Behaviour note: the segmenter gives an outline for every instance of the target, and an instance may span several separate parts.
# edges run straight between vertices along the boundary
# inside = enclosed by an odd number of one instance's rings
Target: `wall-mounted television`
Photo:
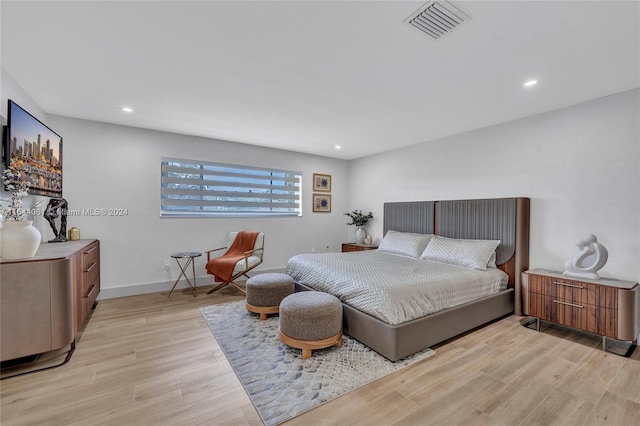
[[[53,197],[62,197],[62,137],[41,122],[13,101],[8,100],[8,121],[4,145],[5,166],[14,172],[19,171],[23,179],[29,182],[28,193],[35,195],[41,195]]]

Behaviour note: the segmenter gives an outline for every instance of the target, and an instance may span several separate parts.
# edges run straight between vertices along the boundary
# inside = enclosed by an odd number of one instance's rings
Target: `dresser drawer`
[[[96,280],[89,285],[84,295],[85,313],[88,313],[92,308],[95,301],[100,290],[100,281],[99,276]]]
[[[96,279],[99,279],[100,273],[100,267],[99,260],[96,260],[88,265],[87,268],[82,271],[83,275],[83,288],[85,291],[88,290],[90,284],[96,281]]]
[[[82,267],[83,271],[87,271],[93,263],[99,262],[99,242],[95,240],[95,242],[85,247],[82,251]]]

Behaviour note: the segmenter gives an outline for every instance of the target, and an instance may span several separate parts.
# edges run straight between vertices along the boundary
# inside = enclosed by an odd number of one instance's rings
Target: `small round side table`
[[[184,277],[188,285],[193,291],[194,297],[197,297],[196,282],[195,268],[195,264],[194,259],[203,255],[199,252],[180,252],[178,253],[174,253],[170,256],[175,259],[180,268],[181,271],[172,288],[168,295],[169,298],[178,283],[182,277]],[[189,279],[186,272],[189,267],[190,264],[192,266],[193,284]],[[180,259],[188,259],[182,264],[180,263]]]

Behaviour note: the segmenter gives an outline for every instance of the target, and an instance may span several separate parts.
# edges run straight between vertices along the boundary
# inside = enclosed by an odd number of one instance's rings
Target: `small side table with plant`
[[[346,225],[356,225],[355,238],[355,242],[358,244],[363,244],[365,239],[367,236],[366,227],[368,223],[373,217],[372,211],[365,215],[363,214],[361,210],[354,210],[351,212],[343,213],[351,218],[351,222]]]

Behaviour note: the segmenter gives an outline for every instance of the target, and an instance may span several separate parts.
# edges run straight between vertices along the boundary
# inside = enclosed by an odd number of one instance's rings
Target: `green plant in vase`
[[[367,214],[363,214],[361,210],[354,210],[351,212],[343,213],[351,218],[351,222],[346,224],[356,226],[355,239],[357,244],[362,244],[366,236],[366,227],[368,223],[373,217],[372,211]]]

